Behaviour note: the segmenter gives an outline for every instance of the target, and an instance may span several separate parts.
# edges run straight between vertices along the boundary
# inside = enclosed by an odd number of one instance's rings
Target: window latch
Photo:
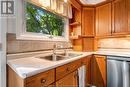
[[[48,37],[51,39],[54,37],[52,35]]]

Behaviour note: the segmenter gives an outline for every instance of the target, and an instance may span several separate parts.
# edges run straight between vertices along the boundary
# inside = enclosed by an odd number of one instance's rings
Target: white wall
[[[1,23],[0,28],[1,32],[0,30],[1,34],[1,37],[0,35],[2,45],[2,49],[0,49],[0,83],[1,81],[0,87],[6,87],[6,35],[7,23],[7,19],[5,18],[0,18],[1,22],[0,25]]]
[[[7,23],[7,17],[5,17],[1,16],[1,13],[0,16],[0,43],[2,43],[2,48],[0,48],[0,87],[6,87],[6,37]],[[1,1],[2,0],[0,0],[0,1]],[[1,4],[1,3],[0,2],[0,4]]]

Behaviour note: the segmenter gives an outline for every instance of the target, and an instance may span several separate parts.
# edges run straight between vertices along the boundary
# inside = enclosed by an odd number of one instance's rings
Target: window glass
[[[66,22],[66,18],[63,17],[55,14],[44,9],[31,3],[27,2],[26,5],[26,18],[25,16],[26,20],[26,32],[39,33],[41,33],[45,35],[60,36],[65,36],[65,30]]]

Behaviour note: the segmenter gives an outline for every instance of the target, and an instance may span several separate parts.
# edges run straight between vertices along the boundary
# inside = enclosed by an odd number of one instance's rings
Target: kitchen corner
[[[9,1],[3,0],[5,1],[0,1],[1,6],[1,11],[0,22],[2,26],[0,30],[0,56],[2,56],[0,63],[1,64],[0,69],[1,70],[0,77],[0,87],[130,87],[130,24],[130,0],[13,0]]]

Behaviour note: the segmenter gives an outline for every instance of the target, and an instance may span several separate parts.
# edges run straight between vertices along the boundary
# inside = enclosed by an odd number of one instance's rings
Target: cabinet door
[[[83,66],[84,65],[86,65],[86,86],[84,87],[89,87],[91,83],[91,60],[92,56],[90,56],[92,55],[88,56],[82,59]]]
[[[78,87],[78,78],[77,71],[74,72],[69,74],[63,78],[56,82],[56,87]]]
[[[95,15],[94,17],[95,11],[95,9],[93,8],[86,8],[86,7],[82,9],[82,35],[89,36],[94,36],[94,32],[95,20],[94,22],[95,19]]]
[[[128,12],[128,30],[130,33],[130,0],[126,0],[126,5],[127,7],[126,8]]]
[[[98,55],[94,56],[94,58],[92,60],[92,66],[91,64],[92,68],[91,66],[92,72],[91,70],[91,75],[92,79],[91,77],[92,81],[92,85],[95,85],[97,87],[106,87],[106,57],[104,56],[96,56]]]
[[[111,35],[111,26],[112,28],[111,23],[111,3],[101,6],[97,7],[96,10],[96,36],[106,36]]]
[[[116,0],[114,1],[113,2],[113,34],[124,34],[128,33],[128,22],[127,19],[128,21],[127,16],[126,2],[126,0]]]
[[[84,38],[82,39],[83,47],[83,51],[85,52],[90,51],[94,51],[94,38]]]

